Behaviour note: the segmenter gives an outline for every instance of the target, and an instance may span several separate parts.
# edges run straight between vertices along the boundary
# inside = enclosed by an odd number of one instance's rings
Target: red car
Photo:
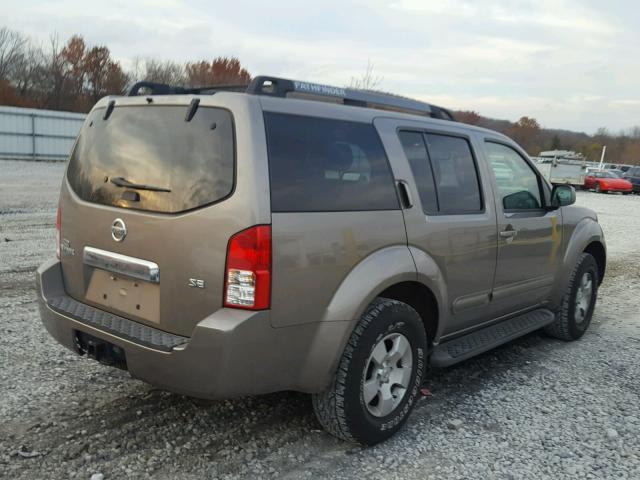
[[[586,177],[584,185],[585,189],[593,189],[597,192],[605,193],[610,192],[621,192],[624,194],[628,194],[632,192],[633,187],[632,183],[624,179],[618,178],[615,174],[605,171],[590,172]]]

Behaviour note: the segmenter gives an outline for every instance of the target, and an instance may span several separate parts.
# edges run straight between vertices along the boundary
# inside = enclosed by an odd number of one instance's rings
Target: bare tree
[[[358,77],[352,77],[350,82],[349,87],[350,88],[361,90],[377,90],[383,80],[383,77],[374,74],[374,66],[372,62],[368,59],[366,69],[364,73]]]
[[[25,55],[25,51],[28,41],[26,37],[20,33],[9,29],[6,27],[0,27],[0,78],[8,79],[17,62]]]
[[[16,61],[10,74],[9,78],[18,95],[25,98],[30,97],[34,94],[34,90],[38,77],[41,73],[42,66],[44,62],[44,55],[42,49],[29,45],[23,54]]]
[[[153,59],[140,59],[138,58],[134,61],[133,70],[130,74],[133,81],[147,81],[175,85],[182,85],[186,83],[185,67],[179,63],[169,60],[162,61]]]
[[[43,54],[44,59],[37,77],[37,83],[36,87],[39,91],[41,98],[39,103],[43,108],[64,109],[66,97],[65,90],[66,76],[64,59],[57,34],[53,34],[50,38],[49,50]]]

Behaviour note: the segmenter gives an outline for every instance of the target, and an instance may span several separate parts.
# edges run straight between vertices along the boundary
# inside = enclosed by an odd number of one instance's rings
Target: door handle
[[[408,184],[405,180],[397,180],[397,184],[400,192],[400,196],[405,208],[408,209],[412,208],[413,204],[412,198]]]
[[[499,236],[505,240],[507,244],[510,244],[516,236],[517,234],[517,230],[515,230],[511,224],[510,224],[506,226],[505,230],[499,232]]]

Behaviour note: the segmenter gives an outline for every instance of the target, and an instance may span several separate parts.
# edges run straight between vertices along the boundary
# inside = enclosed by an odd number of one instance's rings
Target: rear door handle
[[[413,202],[411,194],[408,183],[404,180],[397,180],[398,190],[399,188],[401,198],[405,208],[407,209],[412,208]]]

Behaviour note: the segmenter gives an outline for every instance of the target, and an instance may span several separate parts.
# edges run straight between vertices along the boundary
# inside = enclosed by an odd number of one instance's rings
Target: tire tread
[[[336,373],[333,378],[331,385],[323,392],[312,395],[313,408],[318,419],[323,428],[336,437],[347,441],[358,442],[350,430],[346,419],[344,394],[346,387],[347,373],[355,351],[364,332],[380,313],[383,309],[402,304],[398,301],[379,297],[372,302],[359,320],[346,345]]]
[[[581,267],[588,258],[592,258],[595,264],[595,260],[589,253],[582,253],[573,269],[571,273],[566,291],[562,299],[561,306],[557,314],[556,320],[552,323],[544,328],[545,333],[553,337],[561,340],[570,341],[575,340],[575,337],[571,334],[570,327],[571,320],[569,316],[571,295],[574,289],[576,278]]]

